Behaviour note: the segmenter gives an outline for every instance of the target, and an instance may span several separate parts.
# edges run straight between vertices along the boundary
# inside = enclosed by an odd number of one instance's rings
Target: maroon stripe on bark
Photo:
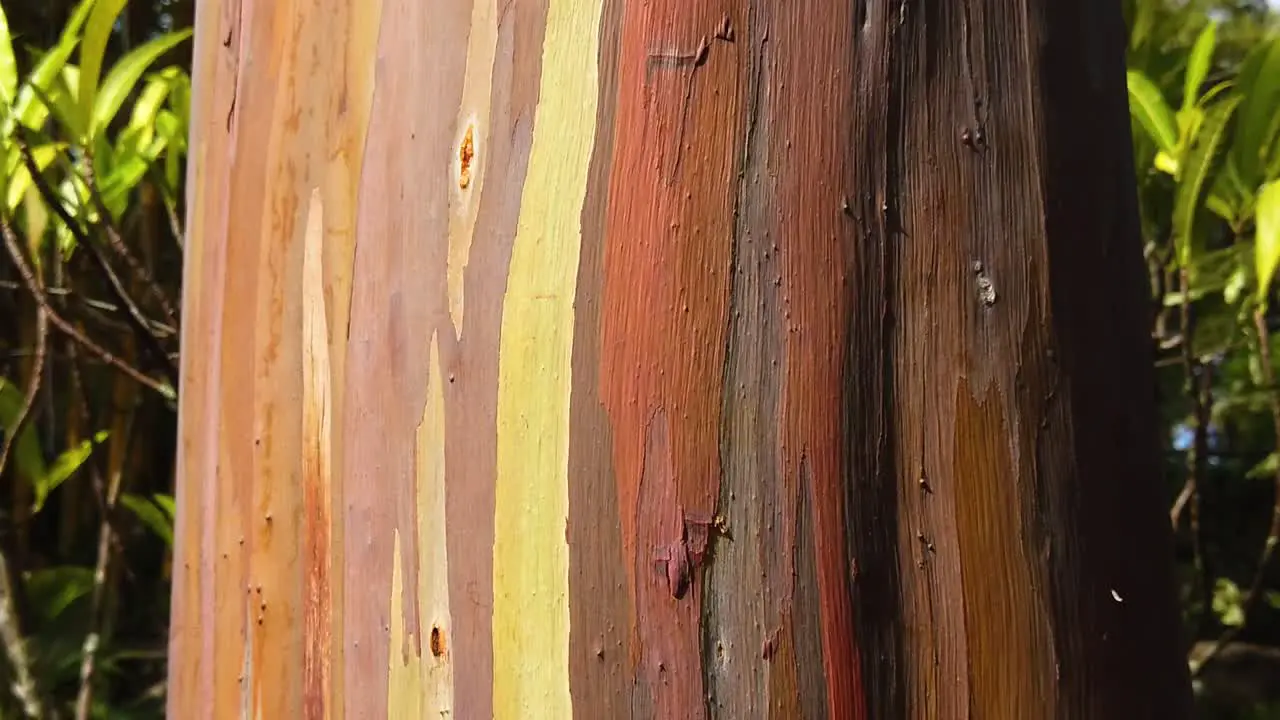
[[[854,4],[813,2],[778,3],[770,8],[769,47],[776,61],[769,76],[771,92],[777,93],[768,113],[770,165],[776,169],[778,186],[778,232],[776,252],[780,252],[785,374],[781,394],[782,468],[788,487],[811,481],[823,665],[826,678],[830,718],[865,718],[861,664],[855,642],[848,541],[849,467],[843,449],[843,388],[846,381],[851,250],[854,235],[844,181],[851,177],[850,134],[857,108],[851,88],[855,68]],[[871,378],[853,377],[848,382],[871,383]]]

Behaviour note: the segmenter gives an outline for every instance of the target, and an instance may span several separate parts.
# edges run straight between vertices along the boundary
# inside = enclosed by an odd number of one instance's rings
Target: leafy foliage
[[[1152,334],[1162,354],[1158,360],[1163,415],[1169,427],[1168,476],[1174,481],[1171,520],[1177,534],[1187,633],[1205,652],[1193,653],[1192,670],[1199,677],[1232,642],[1280,646],[1280,614],[1274,604],[1280,559],[1273,556],[1279,538],[1280,470],[1275,447],[1280,439],[1280,390],[1275,379],[1277,318],[1272,303],[1280,260],[1280,27],[1264,5],[1130,0],[1125,6],[1130,28],[1128,82],[1142,231],[1156,313]],[[1224,707],[1206,684],[1204,711],[1241,718],[1265,705]]]
[[[27,639],[27,658],[0,653],[5,689],[26,683],[43,717],[158,717],[162,716],[169,555],[172,538],[172,456],[182,231],[180,225],[190,83],[187,72],[190,30],[158,31],[159,15],[141,33],[129,32],[140,13],[125,0],[80,0],[68,10],[59,32],[45,48],[24,46],[20,38],[40,33],[28,11],[25,25],[10,22],[10,9],[30,10],[16,3],[0,9],[0,219],[5,235],[0,260],[0,426],[13,452],[0,453],[0,475],[10,482],[0,520],[9,585],[21,591],[0,614]],[[13,693],[0,693],[0,717],[17,716],[20,706]]]

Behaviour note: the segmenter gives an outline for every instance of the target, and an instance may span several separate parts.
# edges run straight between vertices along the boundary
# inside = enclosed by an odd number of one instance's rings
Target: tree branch
[[[40,690],[31,669],[31,660],[26,651],[26,645],[15,599],[14,587],[7,558],[0,550],[0,634],[13,678],[12,691],[28,718],[36,719],[45,717],[45,707]],[[2,477],[11,451],[29,419],[40,389],[47,352],[48,312],[44,305],[38,304],[36,311],[36,326],[35,351],[31,364],[23,402],[17,416],[6,434],[0,450],[0,477]],[[7,239],[11,233],[5,224]],[[30,283],[39,283],[33,275]]]
[[[10,256],[33,297],[46,314],[49,322],[96,357],[148,388],[171,400],[176,399],[176,394],[171,385],[165,385],[134,368],[81,333],[53,309],[42,289],[37,283],[32,270],[26,261],[14,232],[7,222],[0,221],[0,231],[3,235]]]
[[[1203,597],[1204,609],[1199,621],[1202,627],[1207,620],[1212,605],[1213,589],[1212,573],[1206,555],[1201,513],[1204,471],[1207,452],[1207,434],[1211,404],[1211,375],[1194,355],[1192,344],[1194,333],[1194,316],[1190,304],[1190,279],[1188,270],[1183,267],[1178,275],[1181,295],[1180,314],[1181,334],[1185,339],[1181,346],[1181,356],[1185,371],[1185,387],[1191,399],[1193,414],[1193,441],[1187,456],[1187,478],[1181,495],[1187,495],[1184,505],[1189,503],[1190,526],[1195,570],[1200,581],[1200,593]],[[1176,529],[1179,517],[1171,511],[1171,521]],[[1175,506],[1174,510],[1180,512],[1180,508]]]
[[[1242,601],[1241,623],[1226,630],[1205,652],[1195,669],[1197,673],[1218,656],[1222,649],[1238,637],[1246,625],[1250,614],[1260,596],[1265,575],[1277,545],[1280,541],[1280,466],[1274,474],[1273,507],[1267,535],[1257,561],[1253,577]],[[1263,377],[1268,387],[1275,387],[1276,381],[1270,349],[1270,336],[1263,307],[1259,307],[1254,314],[1254,322],[1258,340]],[[1271,392],[1270,405],[1274,428],[1276,446],[1280,450],[1280,394]]]
[[[177,369],[155,332],[110,266],[100,248],[88,239],[80,225],[70,214],[42,174],[26,142],[15,138],[25,165],[35,186],[51,209],[67,227],[78,245],[89,253],[108,283],[117,302],[127,308],[129,317],[137,332],[156,354],[170,384],[175,384],[177,376]]]
[[[149,294],[157,303],[171,325],[178,326],[178,316],[173,303],[168,296],[124,242],[98,189],[96,178],[93,168],[92,154],[86,147],[83,173],[88,193],[98,213],[109,244],[134,274],[135,278],[147,288]]]

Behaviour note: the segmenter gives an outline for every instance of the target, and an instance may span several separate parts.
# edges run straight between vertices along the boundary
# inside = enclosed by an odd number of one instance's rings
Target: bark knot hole
[[[461,189],[467,189],[471,183],[471,168],[475,153],[474,142],[474,126],[469,125],[466,130],[459,148],[459,185]]]
[[[975,281],[979,299],[985,307],[991,307],[997,302],[997,293],[993,282],[980,261],[976,261],[972,264],[975,276]]]
[[[437,626],[433,626],[430,635],[430,648],[433,656],[437,658],[442,657],[446,652],[444,632]]]

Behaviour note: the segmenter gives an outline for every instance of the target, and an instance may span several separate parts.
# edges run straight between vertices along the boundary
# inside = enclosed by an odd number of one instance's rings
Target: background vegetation
[[[191,0],[4,0],[0,31],[0,476],[0,674],[0,717],[162,717],[170,554],[186,138],[188,126]],[[1151,290],[1153,354],[1167,439],[1165,453],[1188,650],[1204,718],[1280,718],[1280,440],[1280,393],[1274,368],[1280,345],[1274,281],[1280,261],[1280,19],[1263,2],[1200,0],[1125,0],[1130,33],[1128,78],[1145,253]]]

